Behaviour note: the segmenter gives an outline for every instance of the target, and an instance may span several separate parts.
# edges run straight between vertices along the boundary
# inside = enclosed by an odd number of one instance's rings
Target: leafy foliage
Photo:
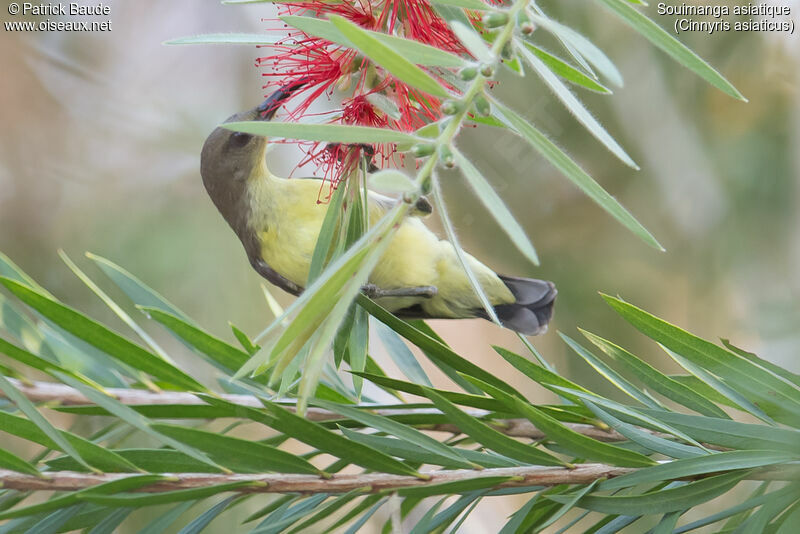
[[[449,112],[415,131],[354,125],[283,122],[232,122],[225,127],[258,135],[331,143],[388,143],[420,160],[414,178],[390,170],[374,175],[373,184],[405,198],[381,220],[370,226],[365,205],[366,167],[355,168],[333,194],[312,262],[307,290],[254,340],[233,325],[238,347],[214,336],[134,275],[105,258],[87,256],[131,302],[116,302],[85,271],[62,254],[68,266],[136,336],[137,342],[60,301],[0,253],[0,352],[4,355],[0,378],[0,431],[31,443],[35,455],[0,446],[0,532],[111,532],[153,505],[173,504],[141,531],[162,532],[180,520],[186,533],[196,533],[245,506],[249,514],[241,526],[255,532],[298,532],[312,527],[356,532],[382,508],[390,512],[386,531],[417,508],[424,509],[412,532],[455,532],[480,502],[517,493],[529,496],[500,532],[538,532],[553,525],[612,533],[640,519],[656,532],[686,532],[709,525],[739,532],[784,532],[800,514],[800,382],[795,375],[730,344],[713,344],[617,298],[603,296],[614,311],[665,350],[689,374],[670,376],[609,340],[581,331],[602,357],[570,337],[562,336],[573,352],[626,397],[622,403],[557,374],[529,343],[534,360],[498,347],[498,362],[558,395],[562,403],[542,406],[452,349],[423,322],[400,320],[359,292],[397,226],[423,194],[430,196],[475,290],[494,314],[460,247],[439,186],[438,168],[456,166],[513,242],[533,264],[540,261],[530,240],[474,162],[454,145],[466,122],[486,124],[518,135],[607,212],[651,247],[662,246],[620,203],[531,122],[486,92],[501,71],[537,74],[584,127],[615,156],[632,168],[637,165],[566,84],[604,94],[623,83],[620,72],[598,47],[527,0],[501,5],[474,0],[435,0],[430,3],[455,35],[460,54],[401,36],[364,29],[343,17],[284,16],[286,24],[357,54],[401,83],[441,99]],[[718,72],[623,0],[599,0],[601,4],[681,64],[732,97],[744,99]],[[682,513],[750,484],[762,480],[746,500],[680,526]],[[214,34],[177,40],[172,43],[276,44],[270,35]],[[376,334],[409,382],[387,375],[368,353],[369,333]],[[435,388],[408,346],[415,346],[459,388],[452,391]],[[53,409],[101,429],[92,436],[59,428],[51,422]],[[168,353],[149,331],[159,325],[187,349]],[[571,61],[543,48],[538,38],[543,30],[557,37]],[[55,489],[55,495],[42,503],[35,493]],[[131,303],[143,314],[135,318],[124,311]],[[391,102],[376,99],[392,115]],[[44,373],[52,382],[32,382]]]
[[[562,405],[537,405],[413,325],[395,318],[364,297],[359,301],[389,333],[423,349],[428,359],[471,384],[470,391],[444,391],[387,377],[377,365],[361,377],[379,389],[409,391],[423,400],[415,403],[358,403],[353,386],[322,380],[306,419],[291,412],[296,400],[279,398],[264,382],[241,381],[242,390],[252,394],[223,397],[188,387],[183,375],[162,375],[160,366],[138,370],[126,389],[106,389],[117,384],[91,380],[80,371],[98,364],[89,353],[86,362],[61,362],[41,350],[27,358],[14,357],[22,341],[2,322],[9,368],[24,366],[49,374],[83,399],[78,407],[47,403],[48,409],[75,413],[83,419],[101,416],[104,429],[88,439],[55,428],[34,405],[49,384],[3,378],[4,396],[10,401],[0,413],[2,430],[41,447],[41,452],[28,459],[0,448],[1,477],[25,482],[18,488],[9,484],[2,492],[4,532],[22,532],[40,524],[59,524],[52,532],[124,523],[131,512],[157,504],[212,501],[186,523],[185,532],[197,532],[239,507],[267,500],[252,531],[298,531],[318,523],[358,528],[381,508],[399,505],[407,513],[431,497],[442,499],[425,513],[414,529],[426,531],[463,520],[476,503],[515,491],[534,495],[507,523],[505,532],[537,531],[575,517],[579,508],[595,513],[602,524],[608,517],[661,518],[658,529],[683,531],[735,517],[748,528],[779,528],[791,515],[800,497],[797,464],[800,459],[800,429],[792,417],[794,403],[800,402],[800,390],[777,369],[764,367],[755,360],[708,342],[620,300],[606,296],[614,310],[658,343],[672,343],[677,356],[696,362],[696,379],[711,387],[705,378],[712,376],[750,404],[759,403],[766,391],[757,384],[772,388],[770,415],[787,421],[746,422],[734,420],[748,415],[740,403],[736,410],[664,374],[621,347],[585,331],[584,336],[609,356],[603,359],[570,337],[564,339],[607,380],[628,394],[626,404],[597,394],[504,349],[498,351],[521,375],[573,401]],[[146,308],[153,324],[163,325],[198,352],[186,352],[181,358],[218,354],[237,355],[232,361],[242,361],[247,354],[205,333],[195,322]],[[745,503],[677,528],[682,513],[756,478],[772,481]],[[36,488],[68,470],[98,477],[40,504],[26,504]],[[255,426],[261,438],[245,439],[198,425],[211,416]],[[120,445],[119,432],[148,434],[162,448],[133,450]],[[5,304],[37,328],[49,317],[21,300]],[[82,324],[99,324],[78,312],[60,315],[53,325],[68,329],[80,315]],[[137,281],[133,295],[148,295],[167,302],[132,275],[115,281]],[[218,477],[194,487],[171,485],[188,477]],[[213,373],[229,379],[234,370],[211,357]],[[536,477],[544,465],[558,472],[557,484]],[[122,363],[127,356],[109,344],[106,356]],[[19,283],[12,286],[24,298],[38,289]],[[344,395],[327,401],[324,392],[345,386]],[[509,422],[526,419],[532,426],[515,432]],[[286,497],[252,496],[252,491],[277,491]],[[599,464],[603,470],[585,478],[580,471]],[[107,260],[91,257],[117,273],[124,271]],[[235,479],[250,473],[279,479]],[[322,453],[336,459],[323,465],[315,459]],[[669,407],[676,400],[695,415]],[[305,444],[302,454],[286,438]],[[293,493],[316,487],[311,496]],[[592,513],[580,520],[589,529]],[[448,495],[461,497],[444,507]],[[739,369],[746,369],[750,382],[740,376]],[[193,411],[206,405],[216,412]],[[34,356],[53,363],[44,366]],[[286,391],[296,395],[297,384]]]

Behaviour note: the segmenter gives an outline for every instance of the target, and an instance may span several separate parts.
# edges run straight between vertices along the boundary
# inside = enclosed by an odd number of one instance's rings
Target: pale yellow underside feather
[[[482,307],[449,241],[441,240],[416,217],[407,217],[395,234],[387,250],[368,280],[379,287],[387,289],[422,286],[434,286],[439,290],[435,298],[402,297],[381,299],[380,303],[392,311],[419,304],[431,315],[446,317],[473,316],[469,311]],[[264,175],[251,178],[250,196],[252,215],[251,225],[261,238],[263,259],[276,271],[299,286],[305,286],[313,252],[328,205],[317,203],[321,181],[308,179],[283,179]],[[469,255],[470,263],[491,301],[494,305],[514,302],[514,296],[493,271]],[[370,196],[370,218],[373,223],[386,211],[388,205],[376,196]]]

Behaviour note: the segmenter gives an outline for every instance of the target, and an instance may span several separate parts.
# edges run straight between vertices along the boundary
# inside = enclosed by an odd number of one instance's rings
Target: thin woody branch
[[[14,379],[10,379],[20,392],[33,402],[49,403],[64,406],[93,406],[94,404],[76,389],[62,384],[47,382],[36,382],[26,383]],[[125,388],[107,388],[103,390],[123,404],[130,406],[174,405],[207,405],[202,399],[191,393],[185,392],[164,391],[158,392]],[[526,419],[513,418],[493,420],[496,428],[509,436],[536,439],[543,439],[546,435]],[[613,430],[606,430],[588,424],[564,423],[573,430],[589,437],[602,441],[623,441],[627,439]],[[221,399],[236,405],[254,408],[264,408],[261,403],[255,396],[236,394],[219,394]],[[306,419],[319,422],[341,419],[342,416],[332,411],[311,407],[306,410]],[[426,410],[414,409],[403,410],[391,409],[373,409],[372,413],[386,416],[424,413]],[[426,427],[427,430],[459,433],[460,429],[452,424],[439,424]],[[480,417],[487,415],[487,411],[473,409],[465,411],[473,416]],[[294,406],[287,404],[286,409],[294,410]],[[432,413],[440,413],[437,411],[427,410]],[[0,398],[4,394],[0,390]]]
[[[169,479],[135,490],[139,492],[156,493],[176,490],[209,487],[238,482],[252,482],[254,486],[245,486],[235,491],[251,493],[344,493],[358,489],[371,493],[492,477],[514,477],[498,484],[495,488],[566,484],[586,484],[598,479],[616,477],[635,471],[635,468],[624,468],[601,464],[581,464],[572,469],[557,467],[532,466],[475,470],[454,470],[421,472],[425,479],[409,476],[376,473],[358,474],[336,474],[323,478],[313,475],[289,474],[217,474],[195,473],[165,474]],[[95,474],[64,471],[43,474],[48,478],[43,478],[0,469],[0,483],[4,489],[44,491],[74,491],[137,475],[122,473]]]
[[[326,479],[312,475],[290,474],[217,474],[193,473],[165,474],[165,480],[140,488],[136,492],[155,493],[186,489],[213,487],[223,484],[241,482],[252,482],[251,486],[243,486],[231,491],[243,493],[344,493],[358,489],[366,493],[374,493],[447,483],[468,481],[491,477],[512,477],[495,485],[491,489],[537,486],[553,486],[563,484],[588,484],[597,480],[617,477],[638,471],[640,469],[613,466],[604,464],[580,464],[572,468],[541,466],[527,466],[471,470],[423,471],[424,479],[408,476],[375,473],[359,474],[335,474]],[[97,485],[138,475],[123,473],[109,473],[101,474],[64,471],[42,473],[43,478],[6,470],[0,470],[0,487],[22,491],[74,491],[93,487]],[[800,476],[799,467],[782,465],[753,471],[747,478],[751,480],[797,480]]]

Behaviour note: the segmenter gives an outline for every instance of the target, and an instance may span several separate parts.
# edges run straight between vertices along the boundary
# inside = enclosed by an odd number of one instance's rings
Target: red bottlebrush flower
[[[369,100],[367,94],[359,94],[344,102],[340,121],[344,124],[359,125],[383,128],[389,127],[389,119],[385,114],[376,109],[374,105]]]
[[[428,1],[420,0],[384,0],[380,26],[385,26],[390,34],[397,34],[405,38],[419,41],[447,51],[465,54],[466,50],[449,28],[444,20],[437,15]]]
[[[439,100],[396,79],[379,66],[362,57],[355,51],[323,39],[292,30],[288,37],[273,47],[273,54],[259,59],[258,65],[271,68],[263,75],[269,79],[264,88],[276,89],[302,80],[306,85],[294,95],[289,111],[290,120],[296,120],[307,114],[309,106],[323,95],[330,96],[335,88],[347,91],[351,95],[344,100],[341,109],[330,112],[328,122],[412,131],[441,118]],[[279,4],[279,12],[283,15],[309,14],[321,18],[334,14],[341,16],[363,28],[415,40],[457,54],[467,54],[466,50],[427,0],[307,0]],[[308,150],[300,166],[312,163],[322,170],[325,178],[334,185],[358,166],[362,158],[363,147],[301,143]],[[369,157],[376,156],[378,166],[384,165],[392,159],[396,147],[378,145],[369,150]],[[389,101],[388,107],[396,107],[398,114],[386,112],[387,106],[375,106],[368,96],[373,94],[381,95]]]

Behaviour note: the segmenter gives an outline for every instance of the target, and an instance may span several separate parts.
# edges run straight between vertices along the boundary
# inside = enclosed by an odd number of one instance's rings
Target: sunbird
[[[201,155],[201,174],[204,185],[215,206],[239,238],[254,270],[271,283],[292,294],[299,295],[307,282],[312,257],[328,206],[318,202],[320,179],[281,178],[271,174],[266,161],[267,138],[217,127],[205,141]],[[439,238],[422,222],[420,215],[430,207],[423,198],[418,208],[403,220],[362,291],[399,317],[428,319],[489,318],[450,242]],[[526,335],[544,334],[551,318],[557,292],[554,284],[548,281],[499,275],[467,253],[467,259],[503,326]],[[231,116],[225,122],[271,120],[280,106],[299,86],[280,88],[257,107]],[[370,191],[368,197],[369,218],[373,224],[398,201]]]

